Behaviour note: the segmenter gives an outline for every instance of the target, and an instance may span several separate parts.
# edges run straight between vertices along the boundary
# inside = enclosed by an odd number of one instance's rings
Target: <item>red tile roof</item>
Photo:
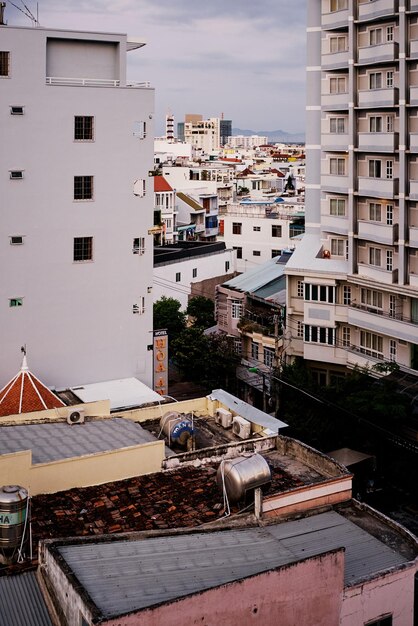
[[[65,406],[63,402],[56,396],[28,370],[26,359],[24,356],[21,371],[0,390],[0,417],[43,410]]]
[[[173,189],[172,188],[164,177],[165,176],[154,176],[154,192],[164,192],[173,191]]]

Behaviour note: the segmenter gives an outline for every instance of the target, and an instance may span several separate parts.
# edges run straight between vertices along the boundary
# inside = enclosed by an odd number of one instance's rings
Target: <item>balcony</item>
[[[333,192],[340,193],[348,194],[348,176],[335,175],[327,174],[326,175],[322,174],[321,177],[321,187],[323,191]]]
[[[381,62],[394,61],[398,59],[398,52],[399,48],[398,43],[392,42],[375,45],[362,47],[358,49],[358,57],[357,62],[361,65],[365,64],[368,65]]]
[[[46,76],[46,85],[74,86],[101,87],[120,87],[121,85],[119,80],[110,79],[88,78],[66,77],[50,77]],[[126,83],[126,87],[133,88],[149,88],[152,86],[148,80],[144,82],[130,82]]]
[[[418,86],[411,86],[409,89],[409,104],[412,105],[418,105]]]
[[[358,20],[361,21],[373,20],[382,17],[398,12],[398,0],[375,0],[372,2],[367,2],[358,5]]]
[[[410,342],[416,342],[418,330],[418,324],[413,322],[410,318],[402,315],[391,316],[389,313],[376,309],[371,309],[365,306],[352,303],[348,310],[348,324],[367,330]]]
[[[376,152],[393,153],[398,149],[399,139],[398,133],[391,133],[387,132],[379,133],[368,133],[358,133],[358,149],[370,152]]]
[[[418,273],[413,273],[415,272],[410,271],[409,276],[409,285],[414,288],[417,289],[418,289]],[[413,342],[416,343],[416,340]]]
[[[398,89],[394,87],[388,88],[374,89],[358,90],[358,107],[363,108],[392,107],[398,105]]]
[[[410,0],[410,5],[409,10],[412,11],[418,11],[418,0]]]
[[[347,358],[345,350],[334,346],[330,346],[325,344],[304,342],[303,347],[303,355],[304,359],[328,363],[332,363],[336,365],[346,365],[346,360]]]
[[[376,198],[382,198],[393,199],[398,193],[399,183],[399,179],[388,179],[364,177],[358,177],[358,195],[368,196]]]
[[[380,282],[388,285],[397,284],[398,278],[398,269],[390,271],[382,267],[372,266],[368,264],[359,262],[358,265],[358,272],[359,276],[363,276],[372,280]]]
[[[218,235],[219,231],[219,230],[218,226],[214,227],[206,227],[205,230],[204,236],[206,237],[210,237]]]
[[[409,199],[412,200],[417,201],[418,199],[418,180],[410,180],[409,183]]]
[[[344,27],[348,27],[348,20],[349,14],[348,9],[342,9],[344,10],[329,12],[331,13],[322,13],[322,28],[326,30],[327,29],[331,29]]]
[[[323,133],[322,136],[322,149],[326,151],[346,151],[348,148],[348,133]]]
[[[418,40],[410,40],[409,45],[409,58],[412,59],[417,59],[418,57]]]
[[[344,110],[348,109],[348,100],[349,96],[347,92],[342,93],[328,94],[321,94],[321,100],[322,108],[326,110]]]
[[[323,70],[327,70],[338,69],[348,67],[348,58],[349,54],[348,50],[339,52],[327,53],[322,55],[321,64]]]
[[[414,226],[410,226],[409,231],[409,243],[411,247],[418,248],[418,227]]]
[[[418,153],[418,133],[410,133],[409,136],[409,148],[410,152],[414,153]]]
[[[347,350],[347,367],[352,368],[358,367],[367,369],[372,367],[383,360],[385,360],[383,354],[376,353],[370,354],[366,354],[366,352],[371,352],[366,349],[359,346],[351,345]]]
[[[348,222],[347,218],[343,217],[332,216],[328,214],[321,214],[321,222],[322,230],[327,232],[334,233],[342,235],[348,235]]]
[[[373,222],[365,220],[358,220],[358,232],[359,238],[369,241],[389,245],[393,245],[398,238],[398,224],[393,225],[389,225],[379,222]]]

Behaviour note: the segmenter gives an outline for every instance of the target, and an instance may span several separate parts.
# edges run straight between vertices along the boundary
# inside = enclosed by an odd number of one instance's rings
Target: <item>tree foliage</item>
[[[186,325],[186,317],[185,313],[181,311],[181,303],[174,298],[162,296],[158,301],[154,303],[153,310],[153,325],[154,329],[167,329],[168,333],[169,343],[171,344],[174,339],[183,331]]]
[[[187,315],[192,318],[192,326],[196,327],[200,327],[204,329],[212,326],[215,324],[214,311],[214,302],[210,299],[203,296],[194,296],[189,301],[186,311]]]

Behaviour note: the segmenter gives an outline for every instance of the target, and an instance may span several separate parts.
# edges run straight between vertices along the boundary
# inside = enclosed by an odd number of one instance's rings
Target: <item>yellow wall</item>
[[[164,458],[164,442],[161,440],[81,457],[60,460],[47,463],[32,465],[32,454],[30,450],[0,456],[0,484],[18,484],[29,490],[31,495],[35,495],[43,493],[51,493],[76,487],[90,486],[160,471],[162,462]]]
[[[34,412],[0,417],[0,426],[5,425],[14,425],[28,423],[43,423],[51,421],[61,421],[67,418],[69,413],[80,409],[84,411],[85,416],[94,416],[98,417],[109,416],[110,412],[110,400],[97,401],[81,404]]]
[[[123,417],[137,422],[141,422],[162,417],[166,413],[170,411],[176,411],[180,413],[188,413],[192,412],[197,416],[209,415],[213,416],[218,405],[217,401],[210,401],[207,397],[178,402],[174,402],[153,406],[112,413],[112,417]]]

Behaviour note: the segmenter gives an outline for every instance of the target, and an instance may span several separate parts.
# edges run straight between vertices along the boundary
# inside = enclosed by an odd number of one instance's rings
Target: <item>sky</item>
[[[222,116],[232,120],[233,127],[258,131],[279,129],[293,133],[304,132],[305,124],[306,0],[73,0],[65,2],[61,0],[41,0],[37,3],[41,27],[126,33],[131,37],[146,40],[146,47],[128,53],[128,81],[150,81],[156,92],[155,112],[156,134],[164,134],[166,112],[174,113],[175,123],[183,121],[185,113],[201,113],[205,118]],[[30,20],[7,1],[5,17],[9,25],[31,26]],[[26,6],[36,16],[37,6],[36,0],[24,0]],[[13,0],[14,4],[25,10],[22,0]]]

